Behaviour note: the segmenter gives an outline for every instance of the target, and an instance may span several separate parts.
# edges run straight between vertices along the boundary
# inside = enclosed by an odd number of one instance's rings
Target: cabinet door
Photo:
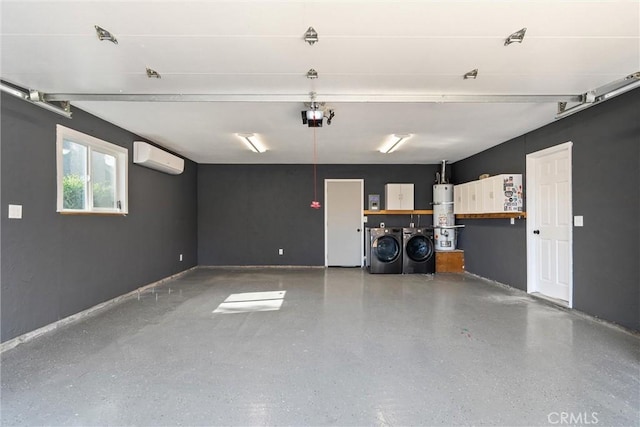
[[[385,210],[414,210],[414,184],[410,183],[399,184],[395,183],[393,184],[385,184]]]
[[[462,210],[462,190],[463,184],[459,185],[455,185],[454,188],[454,214],[464,213]]]
[[[395,210],[400,209],[400,198],[401,190],[398,184],[385,184],[385,210]]]
[[[414,184],[401,184],[401,208],[399,209],[406,210],[414,210]]]
[[[502,175],[497,175],[481,180],[483,188],[483,204],[482,213],[497,213],[502,212],[501,198],[502,192]]]
[[[460,212],[458,213],[469,213],[469,183],[465,183],[460,185]]]
[[[474,181],[467,184],[469,188],[468,193],[468,213],[478,213],[482,210],[481,191],[482,187],[480,181]]]
[[[491,212],[494,208],[495,196],[493,189],[493,184],[494,180],[492,176],[481,180],[479,182],[482,189],[481,207],[480,210],[481,213],[487,213]]]

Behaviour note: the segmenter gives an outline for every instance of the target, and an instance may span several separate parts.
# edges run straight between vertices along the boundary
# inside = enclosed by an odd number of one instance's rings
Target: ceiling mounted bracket
[[[558,102],[557,105],[557,114],[561,114],[565,111],[567,106],[567,102]]]
[[[478,73],[478,69],[474,69],[474,70],[468,72],[463,75],[463,79],[477,79]]]
[[[161,75],[156,71],[148,67],[146,69],[146,73],[148,78],[155,78],[160,79],[161,77]]]
[[[513,43],[522,43],[523,39],[524,39],[527,28],[525,27],[518,31],[517,31],[510,35],[505,39],[504,46],[507,46]]]
[[[307,72],[306,77],[309,79],[316,79],[319,77],[318,72],[314,69],[312,68]]]
[[[309,94],[311,101],[308,103],[304,103],[306,104],[304,105],[313,110],[324,110],[324,107],[325,103],[320,103],[316,101],[316,92],[311,91],[313,92],[309,92]]]
[[[312,46],[317,42],[319,41],[318,34],[314,28],[310,26],[304,34],[304,39],[308,44]]]
[[[110,41],[115,44],[119,44],[115,36],[108,31],[102,28],[97,25],[94,26],[97,36],[100,41]]]

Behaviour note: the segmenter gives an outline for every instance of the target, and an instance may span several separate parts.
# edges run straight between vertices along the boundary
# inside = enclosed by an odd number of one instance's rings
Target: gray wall
[[[197,215],[196,211],[197,177],[195,162],[187,161],[183,175],[171,176],[129,163],[129,215],[125,217],[60,215],[56,211],[56,123],[63,125],[127,148],[132,159],[132,141],[142,139],[133,134],[77,109],[70,120],[2,93],[1,136],[1,269],[1,340],[5,341],[155,281],[197,265]],[[7,204],[23,204],[23,220],[7,219]],[[184,261],[179,263],[179,253],[184,254]]]
[[[313,170],[311,165],[209,165],[199,164],[198,169],[198,256],[200,265],[324,265],[324,230],[323,225],[324,209],[316,210],[309,207],[313,197]],[[415,184],[415,209],[431,209],[432,185],[439,165],[318,165],[318,199],[324,207],[324,178],[340,179],[359,178],[364,179],[365,186],[363,208],[367,208],[367,194],[379,194],[384,208],[384,185],[389,182],[411,182]],[[368,226],[377,226],[381,221],[388,225],[409,225],[410,215],[393,216],[373,215],[368,217]],[[432,216],[421,216],[421,224],[431,224]],[[279,256],[277,252],[278,248],[284,248],[284,256]]]
[[[308,207],[313,198],[312,171],[311,165],[197,165],[187,160],[185,174],[171,176],[130,164],[129,194],[130,214],[126,217],[64,216],[56,213],[55,125],[59,123],[130,149],[137,136],[77,109],[72,121],[2,94],[1,173],[1,268],[1,338],[2,342],[194,265],[324,265],[323,211]],[[640,108],[639,89],[453,164],[454,182],[473,180],[483,173],[525,173],[525,154],[573,140],[573,213],[585,216],[585,227],[574,229],[574,304],[577,309],[639,330],[640,236],[638,226],[640,215],[640,126],[636,117]],[[526,290],[526,237],[524,220],[510,226],[506,220],[464,220],[467,227],[461,234],[459,244],[466,251],[466,270]],[[416,186],[416,209],[430,209],[433,179],[439,165],[318,165],[318,199],[323,204],[323,179],[328,178],[364,178],[366,195],[380,193],[383,207],[385,182],[414,182]],[[369,216],[368,227],[383,222],[394,227],[409,224],[410,216]],[[23,204],[23,220],[7,220],[7,204]],[[422,216],[421,224],[430,224],[431,216]],[[277,256],[277,248],[285,248],[285,256]],[[178,262],[178,253],[184,253],[184,262]]]
[[[640,88],[548,125],[454,164],[452,168],[455,184],[476,179],[482,173],[525,173],[527,154],[569,141],[573,141],[573,215],[584,215],[584,228],[574,228],[573,268],[574,272],[574,308],[640,331],[640,119]],[[475,219],[458,221],[466,225],[459,238],[459,246],[465,250],[466,269],[471,272],[526,290],[526,220],[516,220],[516,225],[509,225],[509,220],[485,220]]]

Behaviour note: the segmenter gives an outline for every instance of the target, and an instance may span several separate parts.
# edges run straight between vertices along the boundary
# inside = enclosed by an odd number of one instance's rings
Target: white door
[[[360,179],[349,180],[327,179],[325,183],[325,266],[342,266],[347,267],[362,266],[364,249],[363,224],[364,181]]]
[[[550,297],[566,301],[570,308],[572,304],[572,223],[571,142],[527,155],[527,198],[528,292],[537,292]]]

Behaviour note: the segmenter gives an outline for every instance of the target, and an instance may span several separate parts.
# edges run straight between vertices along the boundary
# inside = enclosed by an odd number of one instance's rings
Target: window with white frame
[[[57,211],[63,213],[103,213],[128,214],[128,150],[124,148],[57,124]]]

